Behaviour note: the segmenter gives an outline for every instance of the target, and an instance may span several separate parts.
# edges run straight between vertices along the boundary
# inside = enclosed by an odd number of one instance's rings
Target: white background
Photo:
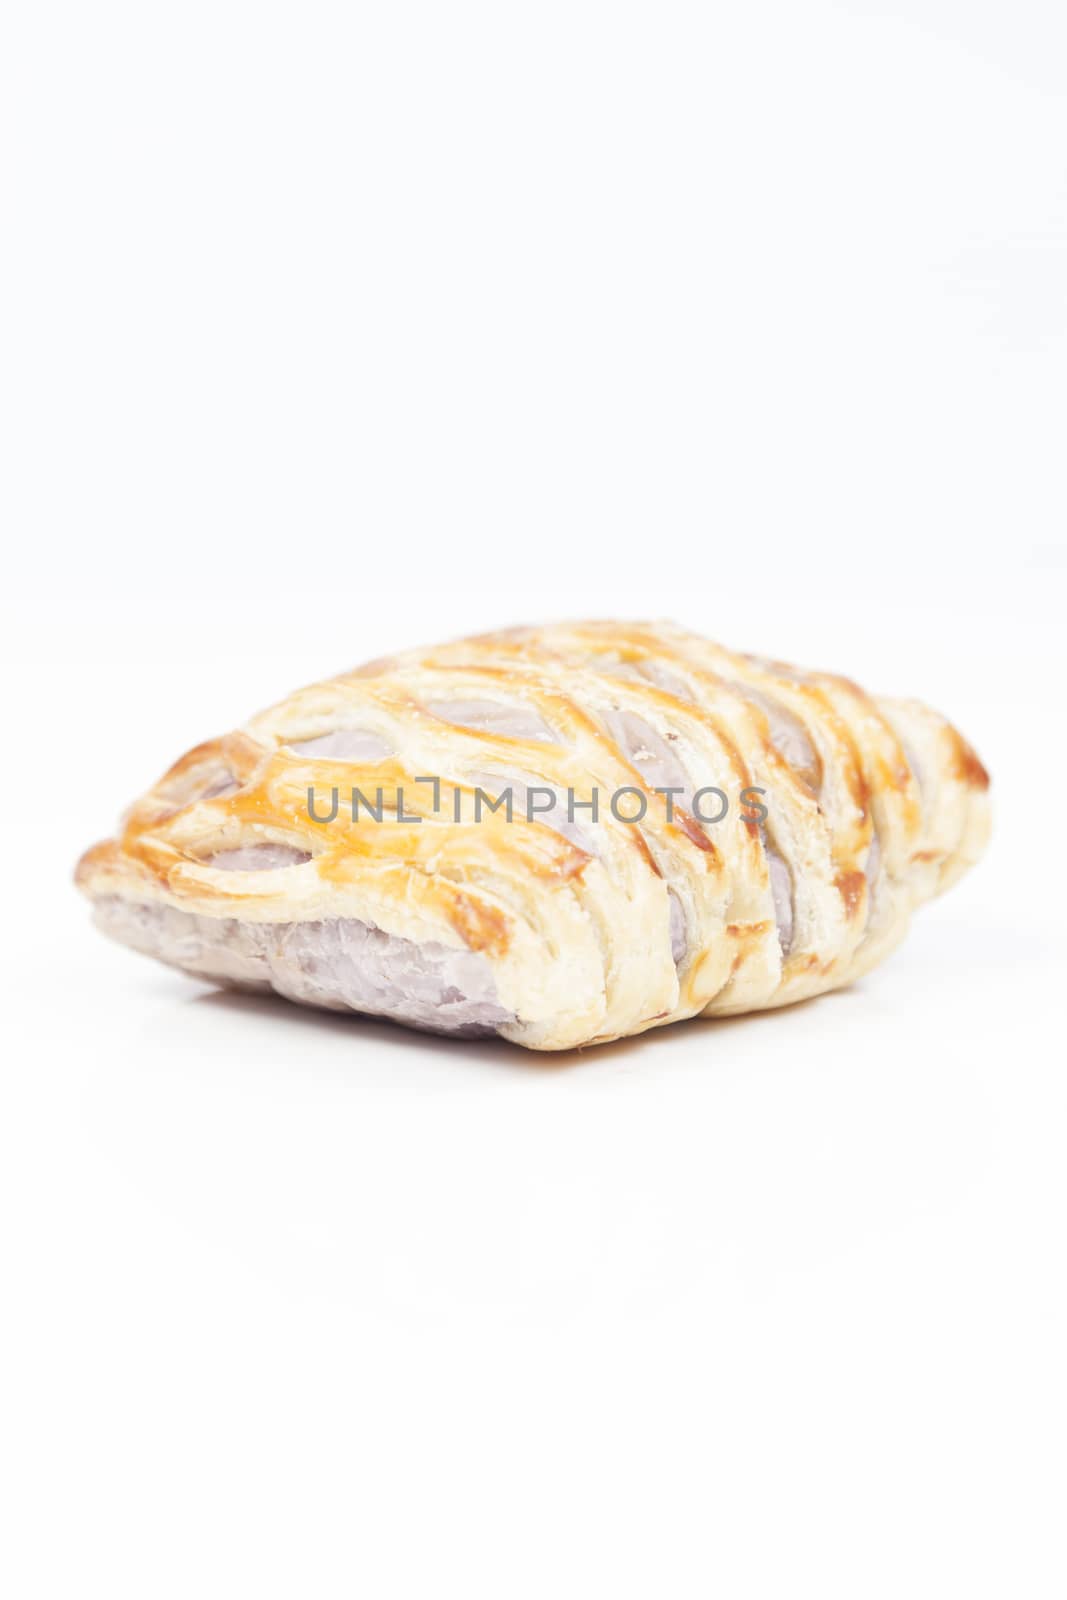
[[[4,1589],[22,1597],[739,1597],[1062,1596],[1065,1396],[1062,818],[1067,381],[1067,33],[1061,4],[970,0],[780,4],[55,4],[9,7],[0,54],[4,763],[3,1322]],[[99,939],[69,882],[75,858],[176,755],[297,686],[393,648],[512,622],[579,615],[671,616],[730,644],[849,672],[874,690],[921,695],[955,718],[994,772],[997,824],[987,860],[917,922],[902,950],[854,990],[774,1015],[674,1028],[559,1062],[214,994]]]

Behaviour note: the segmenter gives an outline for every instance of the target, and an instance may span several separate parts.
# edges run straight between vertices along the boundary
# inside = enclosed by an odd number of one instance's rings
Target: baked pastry
[[[386,1016],[425,1030],[464,1035],[492,1032],[532,1049],[563,1049],[617,1038],[674,1020],[780,1006],[850,982],[882,959],[904,934],[912,907],[942,891],[978,858],[989,834],[988,777],[973,750],[946,720],[917,702],[872,698],[847,679],[732,652],[672,625],[595,622],[509,630],[395,656],[301,690],[233,733],[191,749],[129,811],[118,837],[89,849],[76,872],[103,931],[174,966],[219,983],[275,991],[301,1003]]]

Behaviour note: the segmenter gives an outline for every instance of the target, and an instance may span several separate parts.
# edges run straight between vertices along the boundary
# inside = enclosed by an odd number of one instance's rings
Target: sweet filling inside
[[[535,709],[523,704],[510,704],[478,699],[431,700],[426,707],[434,716],[458,726],[499,736],[544,743],[559,743],[558,737]]]
[[[159,813],[159,820],[165,820],[178,812],[195,803],[222,798],[237,792],[241,785],[226,766],[219,767],[187,773],[163,787],[163,802],[166,808]]]
[[[199,801],[205,801],[225,797],[237,792],[241,784],[228,772],[224,772],[214,779],[205,790],[196,797]]]
[[[761,709],[766,717],[771,741],[776,751],[794,770],[812,792],[818,795],[822,781],[822,766],[820,757],[804,725],[796,715],[772,696],[746,684],[738,683],[734,686],[744,698]]]
[[[692,811],[693,782],[668,739],[656,731],[646,720],[630,710],[613,709],[602,713],[601,719],[606,730],[630,763],[638,770],[646,787],[651,790],[660,789],[677,791],[672,796],[674,805]]]
[[[763,842],[768,865],[778,936],[783,956],[788,955],[793,942],[794,930],[793,882],[791,871],[785,859],[764,834]]]
[[[687,949],[687,934],[685,912],[680,898],[673,889],[669,889],[669,922],[672,958],[677,969],[682,965]]]
[[[637,669],[638,674],[656,687],[684,702],[693,702],[693,693],[683,681],[669,668],[661,662],[653,660],[644,660]]]
[[[178,968],[216,982],[277,993],[301,1004],[390,1018],[421,1030],[467,1036],[487,1036],[517,1019],[500,1005],[489,963],[478,953],[433,942],[419,943],[387,933],[369,923],[351,919],[264,924],[195,915],[168,907],[134,903],[113,897],[97,901],[93,914],[101,930],[123,943]]]
[[[592,818],[591,811],[580,812],[576,804],[572,809],[567,791],[528,773],[495,774],[484,772],[476,772],[465,777],[465,783],[495,800],[509,790],[511,795],[511,821],[532,821],[542,823],[589,855],[600,856],[600,850],[592,822],[584,823],[576,819],[580,816]],[[507,817],[506,804],[496,814]],[[574,819],[568,814],[571,808],[576,814]],[[553,804],[547,805],[550,794]]]
[[[393,748],[378,734],[368,729],[351,728],[337,730],[306,740],[290,743],[289,748],[298,755],[312,756],[322,759],[363,763],[377,763],[387,759],[393,755]]]
[[[288,845],[270,842],[262,842],[219,851],[207,858],[204,864],[216,868],[231,871],[270,871],[305,863],[311,859],[310,854]]]

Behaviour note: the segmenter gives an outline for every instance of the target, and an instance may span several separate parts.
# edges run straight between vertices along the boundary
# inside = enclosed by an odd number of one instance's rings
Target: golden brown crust
[[[237,732],[190,749],[132,808],[117,839],[92,847],[79,862],[76,881],[89,894],[153,902],[204,915],[267,922],[354,917],[402,937],[468,947],[489,958],[502,1001],[519,1019],[510,1036],[538,1048],[560,1048],[634,1032],[672,1019],[783,1004],[846,982],[878,961],[900,939],[913,906],[946,886],[979,854],[988,831],[987,774],[969,744],[944,719],[914,703],[873,699],[849,680],[735,653],[671,625],[590,622],[511,630],[390,657],[297,692]],[[493,784],[575,793],[578,823],[564,835],[543,821],[478,811],[478,792]],[[309,859],[277,870],[232,871],[210,864],[215,853],[266,843],[287,846]],[[450,708],[474,702],[515,711],[543,737],[468,726]],[[367,736],[370,753],[338,759],[293,747],[346,729]],[[608,796],[625,788],[647,807],[638,825],[605,814]],[[700,789],[722,790],[730,808],[721,823],[702,820],[693,797]],[[352,817],[345,803],[353,789],[382,807],[383,822]],[[338,787],[339,815],[327,824],[309,815],[308,790],[324,801]],[[654,779],[675,768],[686,776],[686,793],[669,802]],[[755,819],[744,796],[761,790],[767,816]],[[584,827],[588,804],[595,790],[601,797],[600,821]],[[681,917],[685,951],[676,964],[671,951]]]

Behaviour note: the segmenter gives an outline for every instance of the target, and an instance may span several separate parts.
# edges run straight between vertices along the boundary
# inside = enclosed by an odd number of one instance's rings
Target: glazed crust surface
[[[610,1039],[676,1020],[783,1005],[849,982],[879,961],[903,936],[913,907],[944,889],[979,856],[989,832],[988,776],[971,747],[946,720],[916,702],[871,697],[848,679],[733,652],[673,625],[594,622],[509,630],[397,655],[298,691],[237,731],[191,749],[132,807],[117,837],[91,848],[78,865],[77,880],[88,895],[265,925],[351,918],[403,939],[475,951],[489,961],[500,1003],[516,1020],[500,1031],[532,1049],[560,1049]],[[232,871],[230,853],[266,845],[287,847],[294,864]],[[514,796],[512,819],[484,804],[507,790]]]

